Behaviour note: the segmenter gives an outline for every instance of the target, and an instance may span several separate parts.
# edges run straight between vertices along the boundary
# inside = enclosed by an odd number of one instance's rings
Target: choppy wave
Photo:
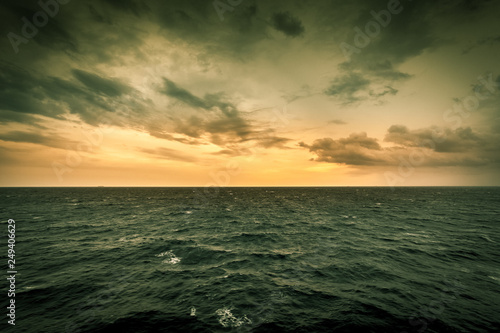
[[[235,317],[229,308],[220,308],[222,309],[217,309],[215,313],[218,315],[219,319],[218,319],[220,324],[224,327],[239,327],[245,324],[252,324],[252,320],[248,319],[246,315],[241,316],[243,317]]]
[[[163,252],[157,255],[157,257],[164,257],[162,263],[169,264],[176,264],[180,262],[181,261],[180,258],[176,257],[174,253],[170,250],[169,251]]]
[[[0,189],[2,203],[17,209],[19,266],[17,328],[7,328],[7,332],[287,332],[472,332],[483,333],[500,331],[498,312],[500,308],[500,220],[500,190],[493,188],[401,188],[394,191],[382,188],[225,188],[201,203],[194,193],[204,190],[183,188],[175,189],[66,188],[62,189]]]

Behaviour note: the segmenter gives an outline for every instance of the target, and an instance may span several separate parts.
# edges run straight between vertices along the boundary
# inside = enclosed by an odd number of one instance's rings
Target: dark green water
[[[7,218],[16,220],[16,326],[8,325],[5,306],[2,332],[396,332],[499,332],[500,325],[500,188],[494,188],[367,188],[223,188],[206,191],[202,188],[49,188],[15,189],[3,188],[0,192],[3,230],[7,232]],[[7,243],[4,237],[4,257],[7,262]],[[2,304],[7,305],[8,299],[4,292]]]

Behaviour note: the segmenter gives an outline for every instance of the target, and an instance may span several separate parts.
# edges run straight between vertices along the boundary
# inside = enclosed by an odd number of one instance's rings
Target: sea
[[[170,188],[81,187],[77,188],[0,188],[0,205],[3,251],[2,332],[126,333],[157,332],[370,332],[399,333],[464,332],[500,332],[500,188],[495,187],[197,187]],[[7,229],[9,219],[15,220],[15,297],[9,298]],[[9,299],[15,299],[15,326],[9,322]]]

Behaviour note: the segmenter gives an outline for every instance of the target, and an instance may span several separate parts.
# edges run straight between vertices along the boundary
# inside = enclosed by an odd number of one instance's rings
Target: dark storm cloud
[[[232,147],[236,144],[251,141],[255,142],[259,146],[268,148],[275,147],[285,149],[284,145],[289,139],[274,136],[269,134],[263,135],[261,130],[257,129],[247,120],[243,118],[235,105],[226,99],[226,95],[222,93],[205,94],[203,98],[199,97],[168,79],[164,77],[164,85],[160,92],[170,97],[182,102],[195,109],[210,111],[199,116],[191,116],[187,118],[174,120],[175,125],[174,130],[176,133],[184,135],[191,138],[189,140],[190,144],[201,144],[203,140],[192,140],[199,139],[205,135],[209,137],[210,142],[221,147]],[[168,138],[163,133],[162,138]],[[159,137],[157,133],[152,135]],[[233,153],[239,149],[233,150]]]
[[[39,124],[41,120],[32,115],[23,113],[15,112],[10,111],[0,110],[0,123],[4,123],[4,124],[16,122],[19,123],[28,124],[32,126],[37,127],[42,129],[46,129],[47,128]]]
[[[335,97],[347,104],[366,99],[379,99],[394,95],[398,92],[397,84],[412,78],[413,74],[403,72],[398,68],[401,64],[411,58],[419,55],[426,50],[438,47],[441,43],[432,28],[433,21],[428,12],[433,12],[434,3],[429,1],[413,2],[401,2],[396,14],[392,14],[387,10],[388,1],[359,1],[345,9],[346,13],[350,11],[357,12],[357,17],[351,22],[345,22],[346,26],[351,26],[351,32],[342,38],[351,48],[345,48],[345,44],[341,44],[341,49],[348,58],[338,66],[340,73],[332,82],[332,86],[325,89],[325,94]],[[342,87],[343,82],[352,84],[346,86],[345,93],[340,93],[336,86]],[[379,30],[373,29],[375,25]],[[381,86],[388,88],[382,90]],[[385,16],[388,12],[390,16]],[[345,15],[349,17],[353,15]]]
[[[500,163],[500,150],[497,143],[500,138],[497,134],[486,134],[480,135],[476,133],[469,127],[455,129],[434,127],[412,130],[402,125],[393,125],[387,131],[384,141],[396,144],[396,146],[382,148],[375,138],[368,137],[366,133],[352,134],[348,137],[335,140],[331,138],[324,138],[316,140],[310,145],[303,142],[298,143],[300,147],[305,148],[317,156],[314,160],[318,162],[336,163],[357,166],[391,166],[398,165],[402,158],[407,160],[410,155],[418,156],[422,160],[418,165],[432,167],[447,166],[470,167],[496,164]]]
[[[169,96],[175,98],[193,107],[205,109],[211,108],[206,104],[204,100],[194,95],[185,89],[180,87],[176,84],[170,80],[164,78],[164,90],[160,91]]]
[[[214,143],[227,150],[228,146],[249,141],[263,147],[285,147],[288,139],[275,136],[264,138],[260,135],[265,129],[256,126],[241,115],[234,101],[223,93],[213,93],[198,96],[170,79],[164,79],[161,93],[192,108],[207,111],[192,117],[186,116],[169,120],[170,129],[162,118],[154,127],[147,118],[149,104],[131,87],[121,80],[108,77],[101,71],[95,70],[109,65],[126,64],[125,57],[148,60],[147,48],[151,31],[159,34],[153,42],[195,46],[196,57],[205,57],[207,62],[231,60],[245,66],[254,55],[274,57],[286,43],[304,41],[305,46],[326,46],[338,51],[340,42],[344,41],[354,45],[354,26],[364,30],[367,23],[374,20],[371,11],[378,12],[387,8],[388,0],[326,1],[245,1],[224,14],[224,21],[220,20],[212,1],[192,0],[153,1],[125,0],[85,1],[71,1],[66,7],[60,5],[60,12],[30,40],[30,44],[22,45],[19,58],[15,55],[7,38],[3,38],[0,46],[1,54],[17,64],[0,62],[0,121],[36,124],[42,116],[61,119],[69,113],[75,114],[88,124],[99,125],[101,115],[129,111],[129,118],[115,125],[127,127],[139,126],[155,137],[190,144]],[[425,52],[435,50],[445,43],[436,35],[436,26],[443,18],[461,20],[466,13],[487,10],[492,1],[465,2],[456,0],[442,2],[426,0],[422,1],[402,1],[403,11],[392,16],[391,22],[374,38],[348,61],[343,61],[339,66],[340,73],[321,89],[323,93],[348,103],[369,99],[387,98],[397,93],[401,83],[412,78],[415,73],[406,73],[400,68],[404,62]],[[364,146],[359,142],[345,143],[345,139],[333,140],[329,149],[336,154],[321,153],[324,159],[373,164],[380,158],[375,152],[382,150]],[[21,17],[31,18],[40,8],[37,1],[18,1],[11,0],[0,3],[1,16],[0,27],[4,37],[10,30],[20,34],[22,24]],[[449,132],[450,143],[437,145],[436,152],[457,152],[476,143],[464,133]],[[403,142],[387,141],[411,148],[423,134],[415,130],[406,133],[388,133],[389,140],[408,140]],[[304,37],[300,39],[282,38],[284,44],[275,47],[260,42],[272,40],[271,28],[291,37]],[[478,46],[497,42],[499,36],[495,35],[477,41]],[[50,54],[52,58],[49,66],[44,62]],[[271,48],[262,52],[261,44]],[[43,47],[31,48],[33,43]],[[321,152],[316,146],[312,152]]]
[[[39,68],[42,61],[48,58],[57,58],[61,60],[61,65],[68,61],[77,61],[90,67],[100,63],[113,63],[121,60],[117,55],[133,54],[138,57],[141,53],[141,45],[146,32],[140,28],[142,24],[140,20],[148,20],[148,10],[137,11],[130,1],[123,2],[115,1],[111,3],[90,0],[72,1],[66,4],[60,4],[54,14],[50,14],[46,23],[41,26],[31,26],[37,30],[28,37],[24,34],[27,19],[29,24],[33,24],[33,14],[46,13],[37,0],[28,0],[24,1],[8,1],[0,5],[0,30],[5,36],[9,31],[26,40],[14,47],[8,38],[0,40],[0,49],[4,59],[33,68]],[[44,68],[45,72],[50,72],[50,68]]]
[[[349,103],[355,102],[361,99],[357,94],[358,92],[366,90],[370,86],[370,81],[361,75],[357,73],[351,73],[349,74],[335,78],[332,82],[330,86],[325,90],[325,94],[327,95],[340,97],[344,102]]]
[[[360,0],[345,5],[341,10],[346,18],[338,28],[346,32],[339,42],[341,51],[346,57],[345,61],[339,64],[340,74],[333,80],[341,80],[352,75],[360,75],[370,83],[360,85],[358,90],[371,99],[386,98],[392,94],[393,90],[381,96],[376,86],[389,86],[397,91],[399,84],[414,77],[414,73],[407,73],[399,69],[403,63],[427,51],[435,51],[441,46],[455,42],[451,40],[444,40],[437,32],[437,27],[446,22],[451,26],[464,21],[473,22],[481,19],[480,13],[487,11],[489,6],[494,6],[493,1],[482,1],[474,2],[474,10],[462,0],[454,0],[446,2],[441,2],[428,0],[416,1],[392,1],[380,0],[374,1]],[[353,102],[353,96],[349,94],[331,95],[347,103]],[[496,35],[481,39],[477,44],[484,44],[495,43],[498,39]],[[387,8],[390,3],[399,4],[391,11]],[[324,93],[328,94],[331,89],[327,88]]]
[[[408,79],[412,77],[412,75],[395,70],[393,65],[390,61],[386,60],[381,62],[375,62],[368,64],[365,68],[367,72],[379,78],[387,80],[392,82],[402,80]],[[340,66],[349,70],[349,65],[346,63],[344,63]]]
[[[57,117],[64,112],[59,108],[51,108],[42,102],[45,98],[45,90],[42,86],[48,82],[20,67],[10,63],[0,62],[0,110],[29,114],[38,114],[50,117]],[[17,118],[12,116],[10,117],[14,120]]]
[[[303,26],[301,21],[288,12],[276,12],[278,13],[273,13],[271,21],[273,27],[277,30],[282,32],[286,35],[292,37],[297,37],[303,34],[305,30]]]
[[[112,22],[110,18],[106,17],[102,14],[100,13],[98,9],[91,5],[89,5],[88,8],[90,14],[92,19],[97,22],[99,23],[112,24]]]
[[[238,111],[235,106],[231,103],[224,100],[226,96],[222,93],[206,94],[203,99],[196,96],[190,92],[171,81],[165,78],[164,79],[164,88],[161,92],[180,101],[185,103],[190,106],[197,108],[201,108],[205,110],[217,109],[223,112],[226,116],[231,117],[238,117]]]
[[[47,48],[46,51],[69,51],[76,52],[78,47],[78,43],[75,36],[70,33],[67,28],[66,22],[59,20],[56,13],[55,17],[50,17],[42,27],[32,26],[35,30],[29,29],[30,33],[36,33],[32,40],[36,43]],[[12,32],[23,39],[22,29],[26,22],[21,19],[25,18],[32,23],[34,15],[42,10],[38,1],[12,1],[9,0],[0,2],[0,12],[2,13],[0,23],[0,31],[5,31],[5,36],[7,32]],[[13,52],[10,44],[5,48],[1,48],[9,52]],[[19,48],[23,48],[24,44],[20,44]],[[4,39],[8,42],[10,40]]]
[[[500,43],[500,35],[496,35],[494,36],[490,36],[479,40],[472,45],[463,50],[462,54],[466,54],[470,53],[473,49],[480,47],[484,45],[491,46],[495,44]]]
[[[484,145],[483,141],[478,135],[474,133],[470,127],[464,128],[458,128],[454,130],[448,128],[444,129],[435,127],[413,130],[408,129],[406,126],[398,125],[394,125],[389,128],[385,137],[384,141],[398,144],[407,147],[428,147],[437,152],[444,153],[466,152],[477,151]]]
[[[396,95],[398,92],[399,91],[395,89],[390,86],[385,86],[383,90],[384,91],[377,92],[371,91],[369,92],[370,96],[377,97],[381,97],[389,94],[390,95]]]
[[[78,81],[65,80],[57,77],[45,77],[38,73],[28,71],[12,64],[1,62],[0,67],[0,110],[35,115],[40,115],[61,120],[63,115],[70,113],[77,114],[86,122],[92,125],[98,125],[100,117],[106,112],[114,112],[131,108],[131,104],[121,100],[123,94],[136,94],[133,89],[117,80],[104,77],[76,69],[72,71]],[[27,117],[17,117],[10,115],[11,121],[28,121]]]
[[[344,42],[351,46],[348,50],[357,50],[352,52],[341,47],[348,59],[339,65],[343,77],[357,73],[370,81],[369,86],[359,87],[367,91],[376,89],[373,85],[375,84],[394,87],[394,84],[411,78],[412,74],[400,71],[398,67],[404,62],[411,58],[419,55],[426,50],[438,47],[440,42],[432,28],[433,23],[429,13],[434,11],[435,3],[430,1],[406,2],[400,2],[395,14],[388,11],[388,1],[357,1],[350,10],[356,10],[359,14],[355,20],[350,23],[345,23],[351,25],[351,32],[344,38]],[[348,95],[340,95],[339,98],[351,102],[352,98]],[[385,96],[375,93],[369,95],[374,98]],[[392,92],[397,92],[397,88],[393,88]],[[389,16],[383,16],[389,12]],[[373,29],[374,25],[379,29]]]
[[[212,120],[207,122],[204,128],[206,131],[215,136],[221,134],[232,134],[240,139],[244,139],[250,135],[253,131],[251,127],[247,121],[240,117],[233,117],[229,118],[224,116],[223,118]]]
[[[172,1],[160,1],[150,4],[152,11],[151,16],[162,29],[160,33],[170,40],[177,40],[182,43],[194,43],[213,57],[235,57],[239,59],[249,59],[255,51],[254,46],[259,42],[269,38],[267,33],[269,26],[264,17],[265,13],[259,13],[259,6],[253,1],[245,1],[235,7],[229,6],[233,9],[222,13],[223,20],[222,22],[212,1],[186,0],[174,0]]]
[[[336,140],[329,138],[325,138],[316,140],[310,145],[303,142],[298,143],[300,147],[306,148],[311,152],[315,153],[318,157],[313,161],[322,162],[335,163],[351,165],[374,165],[384,163],[374,152],[378,152],[382,149],[377,140],[378,139],[368,137],[366,133],[362,133],[352,133],[349,137]]]
[[[148,11],[149,9],[146,2],[139,0],[104,0],[105,3],[116,9],[121,10],[126,12],[130,12],[138,16],[143,13]]]
[[[131,91],[131,88],[122,83],[117,81],[104,78],[98,75],[81,70],[73,69],[72,72],[75,77],[88,88],[92,91],[98,94],[104,94],[111,97],[116,97],[122,95]]]
[[[212,94],[206,94],[204,98],[198,97],[164,77],[164,89],[160,91],[168,96],[176,99],[194,108],[198,108],[209,111],[220,112],[215,119],[205,120],[199,117],[194,116],[178,124],[177,130],[182,133],[192,137],[197,138],[204,132],[210,133],[215,143],[220,144],[221,139],[218,135],[227,134],[236,138],[243,139],[253,132],[252,131],[250,124],[240,116],[238,110],[232,103],[228,102],[223,99],[224,93]]]
[[[67,140],[57,135],[53,134],[49,136],[34,132],[16,131],[11,131],[11,132],[0,134],[0,140],[12,142],[25,143],[30,143],[37,144],[49,147],[61,149],[67,149],[70,144],[75,144],[75,142]]]
[[[353,61],[356,65],[371,69],[378,64],[384,64],[385,68],[380,68],[381,72],[389,70],[396,71],[393,67],[398,65],[410,58],[420,54],[426,49],[436,46],[439,41],[432,28],[433,21],[429,14],[435,12],[436,1],[423,1],[401,2],[397,9],[390,14],[390,20],[384,24],[379,22],[385,20],[382,18],[378,20],[373,15],[372,11],[381,16],[382,11],[387,12],[388,1],[365,1],[364,6],[358,9],[360,14],[357,20],[353,23],[353,27],[359,27],[361,31],[365,33],[369,40],[368,45],[359,52],[353,55]],[[380,32],[376,36],[370,37],[370,33],[366,34],[372,26],[369,22],[376,22],[380,28]],[[352,37],[351,41],[355,40],[356,32]]]

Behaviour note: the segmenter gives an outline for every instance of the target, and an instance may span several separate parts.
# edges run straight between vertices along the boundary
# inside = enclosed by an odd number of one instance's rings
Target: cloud
[[[232,103],[224,101],[224,93],[212,94],[206,94],[204,98],[197,97],[186,89],[180,87],[169,79],[164,78],[164,89],[160,91],[168,96],[176,99],[186,104],[195,108],[200,108],[205,110],[209,110],[213,108],[217,108],[223,112],[227,116],[231,117],[235,117],[239,114],[236,108]]]
[[[292,148],[285,145],[293,140],[292,139],[276,136],[274,135],[272,130],[268,130],[255,133],[253,137],[244,140],[244,142],[254,142],[254,145],[247,145],[243,144],[239,145],[227,145],[226,148],[212,154],[215,155],[240,156],[246,156],[254,154],[262,150],[262,148],[268,149],[273,148],[287,150]]]
[[[394,66],[398,66],[408,59],[419,55],[425,50],[436,46],[440,41],[435,34],[435,30],[432,29],[432,15],[426,15],[426,14],[435,12],[436,3],[432,1],[420,1],[414,2],[401,3],[399,7],[401,11],[397,14],[393,14],[390,21],[385,28],[380,25],[381,31],[377,36],[370,39],[370,44],[359,53],[353,56],[353,64],[373,69],[376,64],[383,64],[390,67],[380,70],[387,71],[395,71]],[[371,10],[375,11],[373,2],[365,1],[366,10],[361,10],[358,19],[353,24],[364,31],[368,22],[375,20],[372,15]],[[378,2],[380,10],[387,6],[387,0]]]
[[[28,71],[16,65],[4,62],[0,62],[0,110],[4,110],[14,112],[26,114],[38,114],[50,117],[57,117],[64,112],[58,107],[49,107],[43,102],[46,96],[44,86],[47,82],[39,77],[33,75]],[[17,118],[11,115],[13,121]],[[23,120],[28,120],[25,116]]]
[[[350,77],[362,77],[366,82],[356,90],[365,93],[364,98],[360,97],[353,98],[353,94],[336,95],[347,103],[367,99],[378,99],[396,94],[398,90],[398,85],[414,77],[412,73],[406,73],[400,70],[400,66],[406,61],[419,55],[428,50],[433,50],[446,43],[439,39],[433,26],[436,20],[442,20],[437,13],[440,5],[431,1],[401,2],[400,6],[401,12],[391,15],[390,22],[383,26],[377,23],[371,12],[379,12],[387,7],[387,1],[358,1],[350,9],[358,13],[351,22],[344,24],[352,26],[349,33],[343,38],[343,42],[357,48],[358,52],[352,52],[347,60],[338,65],[340,73],[334,80],[340,81]],[[368,22],[375,22],[379,28],[378,33],[370,37],[366,35],[361,39],[359,31],[365,32]],[[378,92],[389,85],[392,89],[383,94]],[[354,41],[357,38],[364,41],[365,45],[362,47]],[[328,94],[330,87],[324,91]],[[447,10],[457,10],[452,7]],[[354,28],[360,29],[355,32]],[[346,17],[348,12],[346,8]]]
[[[121,10],[126,12],[130,12],[134,14],[136,16],[140,16],[140,14],[144,13],[149,11],[150,9],[143,1],[139,0],[138,1],[134,0],[104,0],[104,2],[108,4],[115,9]]]
[[[352,103],[360,100],[364,97],[359,96],[359,92],[366,90],[370,85],[370,81],[358,73],[350,73],[340,77],[335,78],[332,82],[330,86],[325,90],[325,94],[331,96],[336,96],[341,98],[347,103]]]
[[[95,74],[84,71],[83,70],[73,69],[72,74],[82,83],[88,88],[92,91],[98,94],[102,94],[106,95],[110,97],[117,97],[127,93],[131,91],[132,89],[126,85],[116,80],[107,79]]]
[[[214,8],[213,1],[183,0],[172,0],[167,2],[163,1],[158,1],[150,4],[152,14],[149,19],[154,21],[162,28],[160,32],[172,41],[182,43],[192,43],[207,54],[212,54],[217,57],[222,56],[250,59],[254,53],[254,48],[260,41],[270,38],[267,34],[268,25],[264,19],[257,17],[259,8],[255,3],[245,1],[238,5],[234,9],[223,14],[224,21],[222,23],[217,12]]]
[[[395,89],[390,86],[385,86],[383,91],[377,92],[371,91],[369,92],[370,96],[379,97],[381,97],[387,95],[387,94],[392,95],[396,95],[398,92],[399,91]]]
[[[336,140],[330,138],[326,138],[315,140],[311,146],[303,142],[299,142],[299,146],[307,149],[317,155],[317,158],[313,161],[322,162],[335,163],[360,166],[363,165],[374,165],[383,163],[379,153],[382,149],[377,139],[368,137],[366,133],[362,132],[363,133],[352,133],[349,137]]]
[[[160,91],[166,95],[182,102],[194,108],[210,111],[213,111],[211,115],[193,116],[185,120],[178,119],[175,130],[178,132],[194,138],[199,138],[205,133],[210,134],[212,142],[218,145],[224,145],[225,140],[233,142],[242,140],[248,137],[253,131],[250,124],[240,116],[236,107],[231,103],[223,99],[224,93],[212,94],[206,94],[204,98],[196,96],[168,79],[164,78],[164,88]]]
[[[192,156],[176,150],[162,147],[153,149],[147,148],[138,147],[137,149],[142,152],[152,155],[158,158],[163,159],[179,161],[192,163],[196,163],[197,159]]]
[[[278,12],[273,14],[271,20],[272,26],[277,30],[282,32],[286,35],[290,37],[297,37],[303,34],[305,30],[303,26],[301,21],[297,18],[293,16],[288,12]]]
[[[392,166],[399,165],[402,159],[407,160],[412,156],[418,156],[420,166],[434,167],[449,166],[466,167],[492,165],[500,163],[500,150],[497,143],[500,138],[497,134],[486,134],[480,135],[474,132],[470,127],[453,129],[447,128],[433,127],[411,130],[403,125],[392,125],[387,131],[384,140],[397,145],[389,147],[381,147],[377,139],[368,137],[366,133],[352,134],[348,137],[335,140],[331,138],[324,138],[316,140],[310,145],[303,142],[298,143],[300,147],[305,148],[317,156],[312,161],[343,164],[354,166]]]
[[[215,136],[222,134],[231,134],[238,138],[243,139],[247,138],[253,131],[251,127],[247,121],[242,118],[238,117],[225,117],[209,121],[205,124],[204,129],[209,133]]]
[[[193,107],[201,108],[205,109],[209,109],[209,106],[205,102],[205,101],[189,92],[187,90],[177,86],[174,82],[164,77],[164,88],[161,92],[165,93],[166,95],[177,99]]]
[[[237,145],[248,142],[253,142],[258,146],[269,148],[274,147],[282,149],[288,149],[285,145],[290,139],[275,136],[271,134],[271,129],[260,129],[253,125],[246,119],[241,116],[237,107],[231,102],[227,100],[227,96],[222,92],[209,94],[205,94],[203,98],[199,97],[168,79],[164,78],[164,85],[160,92],[185,104],[193,108],[208,111],[201,114],[188,117],[179,118],[174,120],[175,125],[173,131],[179,134],[195,139],[190,141],[191,144],[202,144],[205,137],[211,143],[224,148],[223,151],[230,150],[232,155],[245,151]],[[168,138],[163,133],[162,138]],[[157,133],[153,135],[159,137]],[[175,138],[170,134],[170,138]]]
[[[339,119],[335,119],[335,120],[328,121],[329,124],[344,125],[348,123],[344,121]]]
[[[37,127],[42,128],[46,128],[39,124],[41,120],[32,115],[16,112],[1,110],[0,111],[0,123],[9,123],[14,122],[28,124]]]
[[[500,43],[500,35],[497,35],[493,36],[489,36],[479,40],[465,49],[463,50],[462,54],[464,55],[469,53],[474,49],[480,47],[484,45],[489,45],[491,46],[495,44]]]
[[[400,87],[426,67],[425,59],[409,62],[414,58],[455,41],[441,39],[451,34],[442,27],[454,26],[449,22],[464,22],[460,47],[467,46],[464,37],[474,43],[465,53],[478,46],[497,45],[498,38],[486,24],[476,31],[471,29],[486,12],[494,13],[499,4],[492,1],[402,1],[403,11],[393,16],[390,23],[348,62],[340,58],[339,44],[343,41],[353,44],[354,28],[365,29],[366,23],[373,20],[371,12],[387,9],[387,0],[329,1],[325,0],[285,1],[245,1],[224,14],[224,21],[220,20],[212,1],[186,0],[155,1],[133,0],[77,1],[60,8],[60,12],[15,54],[7,37],[0,42],[0,123],[22,128],[20,124],[40,127],[52,123],[45,118],[85,122],[96,126],[103,123],[102,116],[112,119],[112,125],[148,133],[153,137],[189,145],[218,145],[219,154],[235,155],[246,154],[253,148],[290,149],[292,140],[266,127],[267,115],[263,112],[253,114],[241,111],[277,104],[283,98],[289,102],[301,98],[295,111],[304,121],[317,121],[306,112],[322,113],[325,94],[346,104],[367,101],[384,102],[404,89]],[[432,138],[432,128],[414,129],[393,127],[388,130],[383,146],[366,135],[354,134],[345,138],[324,138],[309,145],[302,143],[318,161],[360,165],[393,165],[398,163],[398,155],[421,149],[431,150],[433,154],[425,163],[456,165],[466,161],[495,161],[494,135],[477,132],[476,128],[445,129],[446,140],[435,144],[434,149],[420,147],[420,142]],[[10,30],[20,34],[23,16],[30,18],[40,9],[37,1],[5,1],[0,4],[1,14],[0,29],[5,37]],[[46,132],[23,133],[10,132],[15,140],[26,140],[56,146]],[[475,52],[466,59],[476,59],[475,68],[492,55],[479,55]],[[147,153],[174,158],[174,151],[156,150]],[[291,137],[303,137],[303,131],[290,125]],[[350,125],[361,119],[363,109],[349,117]],[[441,70],[461,70],[450,57],[450,65]],[[320,93],[321,101],[304,99]],[[325,79],[319,75],[331,71],[335,73]],[[344,125],[344,121],[336,119],[329,124]],[[485,126],[500,123],[491,121]],[[490,117],[498,119],[498,112]]]
[[[11,142],[24,143],[30,143],[37,144],[53,148],[63,149],[67,149],[69,145],[73,145],[76,143],[74,141],[68,140],[57,135],[53,134],[49,136],[38,133],[33,132],[17,131],[11,131],[6,133],[0,134],[0,140]]]
[[[177,117],[173,115],[157,117],[158,111],[150,108],[150,102],[141,97],[139,92],[119,79],[108,77],[79,69],[70,69],[73,78],[67,79],[51,76],[45,77],[36,72],[26,70],[9,63],[0,63],[0,122],[17,122],[39,127],[40,120],[34,116],[39,115],[56,119],[63,119],[69,114],[76,114],[86,123],[97,126],[102,123],[103,115],[108,115],[114,125],[125,127],[141,128],[155,137],[191,145],[197,145],[210,143],[223,147],[249,141],[261,146],[283,148],[287,139],[276,137],[263,138],[258,135],[261,129],[256,128],[247,120],[242,117],[237,108],[223,92],[207,94],[199,97],[165,77],[160,92],[196,110],[209,111],[187,117],[185,113]]]
[[[166,140],[170,141],[174,141],[189,145],[197,145],[206,144],[200,140],[196,140],[194,139],[175,136],[167,132],[160,131],[149,129],[148,131],[150,135],[157,138]]]
[[[111,79],[81,70],[74,69],[70,71],[77,80],[69,80],[51,76],[46,77],[37,72],[24,69],[10,63],[0,62],[0,110],[17,113],[43,116],[56,119],[62,119],[69,113],[79,115],[82,120],[91,125],[99,125],[105,114],[122,113],[132,114],[144,110],[148,105],[148,101],[143,99],[136,90],[116,79]],[[11,121],[16,122],[30,121],[34,124],[39,121],[35,117],[19,116],[5,113],[4,120],[7,115]]]
[[[257,143],[258,146],[265,148],[267,148],[291,149],[292,148],[286,146],[286,143],[288,143],[292,141],[291,139],[282,137],[276,136],[273,134],[273,130],[268,130],[260,133],[259,133],[255,139]]]
[[[43,29],[43,33],[37,33],[33,42],[43,47],[43,52],[52,52],[56,51],[71,52],[77,52],[78,48],[77,38],[72,33],[68,32],[67,26],[67,22],[60,20],[60,16],[48,20],[41,30]],[[41,10],[38,1],[2,1],[0,4],[0,10],[2,13],[2,20],[0,20],[0,31],[8,31],[16,34],[22,36],[21,29],[23,23],[20,18],[25,17],[30,19]],[[11,46],[9,42],[8,48],[4,51],[7,54],[14,54]],[[21,44],[21,50],[25,44]],[[38,53],[34,56],[40,56]]]
[[[385,72],[379,71],[375,76],[372,71],[365,71],[364,73],[345,70],[343,75],[337,77],[332,80],[329,87],[324,90],[325,94],[336,98],[340,100],[345,104],[349,104],[365,100],[379,100],[381,103],[380,99],[385,96],[395,96],[399,91],[391,86],[395,81],[407,79],[412,76],[402,73],[389,71]],[[392,83],[390,85],[386,83]]]
[[[469,152],[478,149],[484,144],[482,139],[478,135],[474,133],[470,127],[464,128],[458,128],[454,130],[448,128],[444,129],[435,127],[413,130],[409,130],[406,126],[400,125],[393,125],[388,130],[384,140],[386,142],[391,142],[406,147],[428,147],[433,150],[440,153],[446,153]]]

